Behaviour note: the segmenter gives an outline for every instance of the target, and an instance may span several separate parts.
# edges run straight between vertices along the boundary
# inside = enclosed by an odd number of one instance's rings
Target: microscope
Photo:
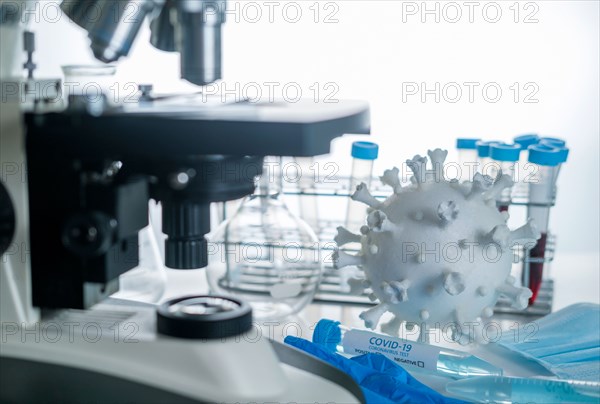
[[[24,11],[38,2],[27,0],[0,0],[2,67],[0,214],[0,287],[2,336],[0,356],[0,401],[7,402],[310,402],[355,402],[364,400],[358,386],[345,374],[294,349],[257,335],[247,303],[227,296],[186,296],[156,306],[109,297],[119,290],[119,276],[139,265],[138,233],[148,225],[148,200],[158,201],[162,207],[162,230],[165,235],[164,258],[166,267],[180,270],[204,268],[207,264],[207,235],[210,231],[210,203],[239,199],[252,193],[265,156],[315,156],[329,152],[331,140],[346,133],[365,134],[369,132],[369,108],[366,102],[347,101],[331,104],[269,102],[261,103],[240,102],[209,107],[189,103],[187,98],[155,97],[145,85],[135,103],[109,104],[105,98],[69,94],[67,103],[57,104],[27,90],[33,82],[32,38],[25,34],[29,79],[15,79],[15,70],[23,69],[22,44]],[[225,0],[64,0],[59,7],[72,21],[87,31],[95,58],[109,64],[127,55],[144,21],[150,20],[152,46],[181,56],[181,78],[201,87],[221,79],[221,32],[227,8]]]

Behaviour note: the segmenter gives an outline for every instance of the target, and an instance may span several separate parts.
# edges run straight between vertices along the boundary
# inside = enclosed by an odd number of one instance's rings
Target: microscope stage
[[[201,94],[194,97],[177,97],[123,104],[106,110],[98,116],[85,113],[74,113],[68,109],[60,113],[28,114],[29,136],[47,136],[51,133],[55,142],[58,137],[69,137],[68,144],[81,152],[82,146],[93,144],[97,153],[100,149],[112,150],[116,149],[134,154],[161,154],[170,156],[189,155],[192,150],[199,155],[244,155],[313,156],[329,153],[331,140],[345,134],[368,134],[370,129],[369,104],[362,101],[340,101],[336,103],[316,103],[310,99],[293,103],[281,102],[253,103],[249,102],[227,103],[206,102]]]

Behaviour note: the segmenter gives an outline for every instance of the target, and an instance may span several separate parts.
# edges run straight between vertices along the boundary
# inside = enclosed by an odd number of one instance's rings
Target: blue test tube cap
[[[522,147],[518,144],[514,144],[499,143],[490,145],[490,156],[493,160],[500,161],[511,162],[515,162],[519,160]]]
[[[553,137],[544,137],[540,139],[539,143],[555,147],[565,147],[566,145],[566,141],[562,139]]]
[[[456,143],[456,147],[457,149],[461,149],[476,150],[477,146],[476,147],[477,142],[481,140],[482,139],[476,138],[458,138]]]
[[[519,144],[523,150],[527,150],[529,146],[539,143],[539,136],[536,134],[524,134],[526,135],[521,135],[514,138],[513,141],[515,144]]]
[[[561,164],[566,162],[568,160],[568,156],[570,151],[570,149],[566,147],[556,147],[556,149],[558,149],[561,155]]]
[[[317,324],[313,333],[313,342],[321,345],[327,347],[331,351],[336,351],[337,345],[341,343],[342,339],[342,335],[340,327],[340,322],[326,319],[321,319]]]
[[[489,157],[490,155],[490,146],[493,144],[498,144],[503,142],[495,141],[478,141],[476,144],[477,152],[479,157],[482,158]]]
[[[374,160],[378,158],[378,153],[379,147],[376,143],[363,141],[358,141],[353,143],[352,148],[351,154],[353,158],[365,160]]]
[[[557,148],[543,144],[536,144],[538,145],[533,145],[528,148],[529,155],[528,157],[528,161],[537,165],[555,167],[562,163],[561,159],[565,158],[564,155],[559,148]]]

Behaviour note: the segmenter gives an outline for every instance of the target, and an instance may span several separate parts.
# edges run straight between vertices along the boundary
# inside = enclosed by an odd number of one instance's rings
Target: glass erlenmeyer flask
[[[150,218],[149,225],[139,232],[139,265],[135,268],[121,275],[119,281],[119,292],[112,297],[149,303],[158,303],[165,292],[167,279],[162,257],[157,240],[156,233],[153,226],[154,220],[151,218],[157,209],[154,202],[150,202]]]
[[[246,198],[235,214],[228,220],[222,223],[209,238],[209,265],[207,269],[207,277],[212,292],[238,297],[252,304],[255,319],[279,319],[299,311],[312,300],[319,284],[322,272],[322,265],[318,240],[312,229],[301,219],[292,213],[280,197],[282,181],[281,168],[281,159],[266,157],[264,170],[255,193]]]

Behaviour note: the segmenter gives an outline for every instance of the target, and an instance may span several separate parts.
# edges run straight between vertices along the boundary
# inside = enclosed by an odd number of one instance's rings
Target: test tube
[[[525,267],[523,273],[523,284],[529,287],[533,294],[529,301],[530,305],[535,302],[542,282],[547,239],[550,208],[555,196],[555,189],[556,169],[564,157],[564,153],[559,149],[542,144],[538,144],[528,147],[528,160],[535,168],[529,184],[529,203],[527,211],[528,218],[533,219],[542,236],[533,248],[528,251],[529,263],[525,262]],[[527,263],[529,271],[526,270]]]
[[[516,178],[515,185],[513,189],[515,194],[520,195],[526,195],[528,190],[527,185],[527,179],[530,175],[532,166],[528,161],[528,155],[527,151],[529,146],[539,143],[539,136],[536,134],[523,134],[525,135],[516,136],[513,140],[514,143],[520,145],[523,152],[521,154],[518,164],[518,168],[515,173]]]
[[[378,145],[372,142],[361,141],[353,143],[351,154],[353,158],[352,165],[352,171],[350,181],[350,192],[353,193],[357,186],[363,183],[370,187],[373,170],[374,161],[378,156]],[[348,205],[346,215],[345,225],[347,229],[359,230],[365,222],[366,216],[366,208],[364,204],[348,198]],[[347,281],[359,275],[357,267],[348,266],[337,271],[340,278],[340,290],[344,293],[350,293],[351,289]],[[359,248],[359,243],[350,243],[345,247],[352,248]]]
[[[476,145],[478,157],[478,171],[482,174],[490,176],[493,174],[495,165],[491,165],[492,161],[490,155],[490,145],[495,144],[502,143],[498,141],[477,141]]]
[[[472,179],[477,170],[477,159],[478,157],[476,143],[482,139],[476,138],[457,138],[456,147],[458,151],[459,167],[459,178],[460,182]]]
[[[313,175],[315,161],[313,157],[298,157],[294,159],[298,165],[300,177],[299,184],[301,193],[310,193],[315,188],[316,182],[319,180]],[[299,205],[300,211],[300,217],[309,224],[309,225],[315,232],[318,235],[320,231],[318,211],[317,197],[313,195],[303,195]]]
[[[562,165],[567,162],[570,149],[565,146],[566,147],[556,147],[560,154],[560,161],[559,165],[555,168],[554,182],[556,187],[557,180],[561,169]]]
[[[350,192],[353,193],[357,186],[363,183],[370,187],[373,170],[374,160],[377,160],[379,147],[376,143],[363,141],[353,142],[351,154],[353,158],[352,167],[352,172],[350,180]],[[365,220],[366,214],[366,209],[364,204],[349,199],[345,224],[347,229],[359,229]]]
[[[498,170],[497,172],[493,172],[493,177],[497,177],[500,173],[503,175],[510,175],[514,182],[516,176],[516,172],[521,153],[521,146],[514,144],[497,143],[490,146],[490,157],[493,163],[494,170]],[[508,207],[511,201],[512,187],[510,188],[504,189],[497,199],[498,207],[500,211],[508,211]]]
[[[326,319],[321,319],[317,324],[313,333],[313,342],[333,352],[340,352],[349,355],[359,355],[370,352],[384,355],[389,359],[411,370],[434,372],[454,378],[460,378],[487,375],[502,375],[503,370],[469,353],[441,347],[421,342],[413,341],[388,335],[380,334],[365,330],[353,329],[343,326],[339,322]]]
[[[558,148],[562,153],[561,162],[556,168],[555,179],[555,183],[558,176],[563,163],[567,161],[569,150],[566,146],[566,141],[562,139],[553,137],[544,137],[540,139],[540,144],[552,147]]]

